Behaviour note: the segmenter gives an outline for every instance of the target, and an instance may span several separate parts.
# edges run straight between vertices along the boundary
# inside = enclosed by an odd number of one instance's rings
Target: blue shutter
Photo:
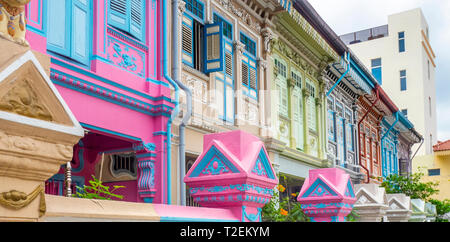
[[[224,70],[224,61],[223,38],[223,30],[222,23],[215,23],[213,24],[207,24],[204,29],[205,42],[204,47],[205,45],[204,58],[204,65],[205,73],[216,72]]]
[[[89,64],[89,59],[90,33],[89,18],[90,0],[72,0],[72,35],[71,56],[73,59],[85,64]]]
[[[145,22],[145,4],[144,0],[131,0],[130,13],[130,19],[131,23],[130,28],[130,34],[131,34],[135,37],[141,40],[141,41],[145,39],[144,36],[145,28],[144,30]]]
[[[112,26],[125,31],[129,33],[130,19],[129,15],[130,11],[131,5],[127,3],[129,1],[125,0],[109,0],[108,13],[108,23]]]
[[[70,38],[71,34],[70,29],[70,20],[65,16],[68,16],[71,7],[70,5],[70,1],[64,0],[49,0],[47,5],[48,9],[48,25],[47,46],[48,50],[52,51],[59,54],[66,56],[70,56]]]

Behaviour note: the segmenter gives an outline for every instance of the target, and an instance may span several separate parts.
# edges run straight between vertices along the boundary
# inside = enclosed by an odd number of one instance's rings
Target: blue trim
[[[194,50],[194,39],[193,34],[194,36],[193,23],[193,17],[185,12],[183,15],[185,17],[191,20],[191,25],[189,25],[184,21],[182,19],[182,24],[191,30],[191,34],[190,39],[191,37],[190,45],[191,43],[191,49],[192,53],[189,53],[183,50],[183,48],[181,48],[182,53],[190,57],[191,58],[191,62],[189,62],[183,58],[182,57],[182,62],[187,65],[193,68],[194,68],[194,58],[193,54]]]
[[[195,168],[192,172],[189,177],[198,177],[208,165],[208,164],[212,163],[213,158],[215,157],[218,159],[215,161],[219,161],[229,169],[233,173],[240,173],[239,171],[228,158],[220,152],[220,150],[213,145],[212,145],[202,159]],[[212,173],[213,175],[216,173]],[[220,171],[219,173],[216,174],[220,174]]]
[[[204,67],[204,73],[209,74],[207,73],[222,71],[224,70],[224,51],[223,30],[223,25],[221,21],[220,23],[206,24],[204,28],[204,42],[203,49],[204,57],[203,55]],[[213,35],[217,35],[219,36],[220,50],[219,49],[220,55],[218,59],[216,59],[208,60],[208,37],[213,36]],[[217,63],[215,62],[220,62],[220,64],[218,68],[212,69],[208,69],[208,63]],[[209,28],[214,28],[216,27],[219,26],[219,30],[218,32],[210,33],[207,32]]]
[[[376,82],[375,82],[368,77],[367,76],[354,61],[353,61],[350,56],[350,63],[352,67],[356,70],[358,75],[364,80],[365,80],[368,85],[372,88],[375,88],[376,84]]]
[[[116,136],[122,137],[127,139],[130,140],[142,142],[142,140],[143,139],[132,136],[121,133],[114,131],[102,128],[92,125],[80,122],[80,125],[85,128],[90,129],[101,132],[110,134]]]
[[[164,116],[168,117],[171,114],[164,112],[154,112],[148,111],[138,107],[115,100],[111,98],[108,98],[97,93],[80,88],[74,86],[58,80],[52,78],[52,82],[56,84],[82,93],[111,103],[139,112],[147,115],[154,116]],[[161,105],[156,105],[150,104],[116,92],[96,85],[86,81],[82,81],[87,83],[87,85],[91,85],[97,89],[103,89],[114,94],[116,96],[120,96],[127,99],[131,100],[141,105],[148,106],[153,108],[157,108],[162,107],[163,111],[168,111],[172,109],[172,107],[163,104]]]
[[[47,6],[47,0],[42,0],[42,2],[39,2],[38,8],[39,16],[38,22],[35,22],[31,20],[28,18],[29,21],[42,26],[42,29],[38,29],[27,24],[27,30],[29,30],[43,37],[47,37],[47,25],[48,19],[46,13],[48,13]],[[31,6],[30,4],[28,5],[27,6],[28,10],[30,10]],[[41,17],[42,14],[42,19]]]
[[[198,21],[203,24],[204,24],[205,18],[206,18],[205,14],[205,10],[204,3],[202,1],[196,0],[192,0],[190,1],[195,1],[196,3],[201,5],[202,7],[202,11],[201,13],[202,17],[199,16],[195,14],[190,10],[189,9],[188,4],[185,0],[182,1],[186,2],[186,8],[185,13],[189,14],[190,16]]]
[[[262,209],[258,207],[257,209],[257,213],[255,214],[248,214],[246,211],[247,206],[242,206],[242,222],[245,222],[245,218],[246,218],[251,222],[261,222]]]
[[[326,190],[328,192],[333,196],[337,196],[337,193],[332,190],[328,185],[319,178],[317,178],[314,182],[302,196],[302,198],[305,198],[310,196],[316,189],[319,186]]]
[[[149,99],[153,101],[157,101],[164,100],[169,102],[173,104],[175,104],[176,103],[172,102],[171,98],[163,96],[158,97],[154,97],[147,94],[125,86],[105,78],[97,75],[91,72],[84,69],[79,68],[64,62],[54,58],[51,58],[51,63],[68,69],[74,71],[78,73],[97,80],[113,86],[118,88],[129,92],[145,98]],[[55,68],[50,70],[55,71]],[[65,75],[69,76],[70,75],[64,74]]]
[[[345,77],[350,70],[351,69],[350,64],[350,53],[347,53],[347,58],[348,62],[347,69],[341,76],[338,80],[327,93],[326,96],[328,97],[332,92],[339,84]],[[343,58],[345,59],[345,54]]]

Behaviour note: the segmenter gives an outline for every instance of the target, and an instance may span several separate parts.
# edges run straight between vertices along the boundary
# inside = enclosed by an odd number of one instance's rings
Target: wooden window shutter
[[[185,13],[182,18],[182,59],[184,63],[192,67],[193,67],[194,63],[193,54],[193,48],[194,50],[193,43],[194,38],[193,33],[193,18],[187,15]]]
[[[223,71],[224,67],[224,61],[223,38],[223,34],[222,23],[215,23],[211,24],[207,24],[204,29],[205,29],[205,40],[204,63],[204,72],[207,73]]]

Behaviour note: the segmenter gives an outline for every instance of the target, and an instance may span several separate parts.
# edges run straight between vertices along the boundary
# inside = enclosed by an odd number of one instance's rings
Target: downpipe
[[[327,93],[326,96],[328,97],[332,92],[339,84],[345,77],[347,75],[350,70],[350,53],[346,53],[345,55],[344,53],[344,59],[347,64],[347,70],[341,76],[338,80],[330,89]]]
[[[174,80],[180,88],[184,91],[186,95],[186,99],[187,109],[185,114],[179,127],[179,167],[179,179],[180,195],[181,205],[186,206],[186,187],[183,179],[186,173],[185,156],[185,129],[187,124],[191,117],[192,113],[192,93],[190,89],[181,82],[181,76],[180,71],[181,69],[179,57],[179,53],[181,53],[179,41],[180,33],[180,27],[181,25],[179,17],[178,7],[180,3],[180,0],[172,0],[172,56],[172,75],[174,78]]]

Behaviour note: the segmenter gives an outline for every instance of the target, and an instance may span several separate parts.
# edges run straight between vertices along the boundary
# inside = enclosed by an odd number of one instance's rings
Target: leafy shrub
[[[123,199],[123,197],[124,196],[113,193],[118,189],[125,188],[125,186],[122,186],[114,185],[112,190],[110,190],[110,187],[102,184],[102,181],[98,180],[93,174],[92,176],[92,180],[87,181],[89,182],[90,186],[85,185],[82,187],[77,186],[77,192],[73,195],[74,197],[92,199],[108,200],[112,200],[112,198]]]

